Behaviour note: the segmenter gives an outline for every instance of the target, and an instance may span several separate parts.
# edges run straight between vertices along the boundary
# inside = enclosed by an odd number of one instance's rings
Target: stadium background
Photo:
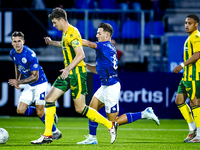
[[[107,1],[106,5],[103,5],[104,0],[92,1],[94,5],[77,5],[86,1],[79,2],[79,0],[70,1],[71,4],[59,1],[53,4],[45,0],[45,8],[38,8],[33,6],[33,1],[17,0],[9,0],[0,2],[0,60],[1,71],[0,86],[0,115],[6,115],[17,116],[16,112],[17,100],[20,92],[9,86],[7,82],[9,78],[14,78],[14,66],[9,56],[9,52],[12,48],[10,44],[11,40],[10,36],[13,31],[22,31],[25,35],[25,44],[35,51],[41,64],[45,71],[49,81],[49,88],[59,74],[59,70],[63,68],[63,61],[61,49],[46,45],[42,37],[49,36],[55,40],[60,40],[61,36],[60,32],[53,28],[51,22],[47,16],[56,5],[62,7],[67,10],[69,23],[77,27],[80,31],[83,38],[96,41],[95,35],[99,22],[110,22],[114,29],[113,39],[117,41],[117,49],[123,53],[122,57],[119,62],[119,77],[121,81],[120,110],[120,114],[127,112],[135,112],[143,110],[148,106],[152,106],[156,114],[161,118],[183,118],[174,103],[177,87],[182,75],[181,73],[177,74],[172,73],[173,68],[182,61],[182,57],[183,43],[187,36],[185,32],[184,23],[185,17],[189,14],[194,13],[200,16],[200,12],[198,8],[200,5],[200,0],[168,0],[164,2],[160,0],[155,3],[149,0],[141,1],[138,7],[133,5],[136,1],[132,1],[127,5],[122,1],[117,1],[113,0]],[[72,99],[69,92],[59,99],[57,103],[57,112],[59,116],[81,116],[75,112]],[[98,77],[88,72],[88,93],[86,102],[88,105],[93,94],[100,85]],[[85,60],[88,63],[94,64],[95,60],[95,54],[94,50],[84,47],[86,57]]]

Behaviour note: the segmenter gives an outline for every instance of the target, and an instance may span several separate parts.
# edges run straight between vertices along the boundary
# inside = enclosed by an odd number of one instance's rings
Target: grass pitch
[[[44,124],[36,117],[12,117],[4,118],[0,117],[0,127],[4,128],[8,131],[9,135],[9,139],[6,144],[0,144],[0,150],[112,150],[133,150],[181,150],[196,150],[200,148],[200,143],[184,143],[183,141],[188,133],[188,128],[187,123],[183,120],[170,120],[160,119],[161,126],[157,126],[153,121],[149,120],[139,120],[131,124],[123,125],[118,128],[118,133],[117,138],[114,144],[110,144],[110,136],[107,130],[103,125],[99,125],[97,133],[98,145],[77,145],[76,143],[81,141],[85,139],[84,135],[88,135],[88,118],[80,118],[60,117],[59,122],[57,126],[62,133],[63,137],[60,139],[49,144],[37,145],[32,145],[30,141],[38,139],[40,136],[39,132],[43,134],[44,130]]]

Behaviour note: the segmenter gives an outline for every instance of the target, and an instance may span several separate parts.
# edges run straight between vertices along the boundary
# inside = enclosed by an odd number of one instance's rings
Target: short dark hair
[[[60,20],[62,18],[67,21],[67,14],[65,10],[61,8],[57,7],[53,9],[53,10],[48,16],[51,20],[55,18],[56,19]]]
[[[24,34],[20,31],[16,31],[12,33],[11,38],[13,37],[17,37],[18,36],[23,38],[24,41]]]
[[[103,28],[103,30],[110,33],[110,36],[114,35],[113,34],[113,29],[111,25],[107,23],[101,23],[98,28]]]
[[[199,17],[198,16],[194,14],[191,14],[186,17],[191,18],[192,18],[196,21],[197,21],[198,24],[199,22]]]

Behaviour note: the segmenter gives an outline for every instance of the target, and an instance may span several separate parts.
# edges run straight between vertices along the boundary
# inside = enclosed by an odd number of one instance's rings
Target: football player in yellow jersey
[[[82,41],[81,36],[79,32],[76,28],[69,24],[67,18],[67,14],[64,9],[58,8],[54,8],[49,17],[52,21],[54,27],[56,27],[59,31],[63,31],[62,41],[52,41],[49,37],[45,37],[45,42],[50,45],[61,47],[63,51],[65,68],[60,70],[61,74],[56,80],[45,98],[46,103],[45,108],[46,106],[45,125],[45,131],[43,135],[37,140],[31,142],[32,144],[36,144],[51,143],[52,141],[52,128],[54,119],[55,111],[56,113],[55,101],[68,90],[71,89],[72,96],[76,112],[77,112],[87,117],[91,120],[104,125],[108,130],[110,134],[111,138],[111,143],[114,143],[117,133],[117,128],[118,124],[116,122],[112,122],[108,120],[100,114],[94,109],[90,107],[85,104],[85,96],[87,93],[87,82],[86,84],[87,73],[85,64],[83,60],[85,56],[82,46]]]
[[[183,67],[184,71],[183,76],[179,84],[178,89],[178,93],[175,102],[187,123],[188,123],[189,129],[189,133],[184,142],[191,143],[200,143],[200,58],[200,33],[197,28],[198,28],[199,20],[198,16],[194,14],[190,14],[192,15],[188,15],[185,21],[185,26],[186,32],[190,34],[189,35],[185,42],[184,47],[184,62],[174,68],[173,72],[178,73]],[[192,113],[190,108],[187,103],[184,103],[189,96],[190,101],[190,105],[192,109]]]

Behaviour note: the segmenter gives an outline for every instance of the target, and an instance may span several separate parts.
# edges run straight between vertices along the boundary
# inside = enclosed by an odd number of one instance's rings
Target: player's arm
[[[21,76],[21,74],[18,69],[16,65],[15,66],[15,78],[16,80],[20,80]]]
[[[71,70],[77,66],[79,62],[83,60],[85,57],[84,51],[83,50],[81,46],[77,47],[73,50],[76,52],[76,55],[71,63],[64,69],[63,69],[59,71],[63,72],[61,76],[63,80],[64,79],[68,77],[67,76],[69,75],[70,70]]]
[[[13,79],[9,79],[8,83],[12,86],[18,87],[20,84],[27,84],[37,81],[39,78],[39,74],[38,70],[34,71],[31,71],[31,76],[28,77],[28,78],[20,80]]]
[[[200,52],[198,52],[200,51],[196,52],[186,61],[175,67],[173,71],[174,73],[178,73],[181,69],[182,70],[183,67],[188,65],[191,64],[195,63],[200,57]]]
[[[94,42],[92,42],[88,40],[82,39],[82,45],[88,47],[95,48],[93,49],[97,48],[97,44]]]
[[[96,66],[91,66],[93,65],[86,64],[86,68],[92,72],[96,74],[98,74],[96,70]]]
[[[50,37],[44,37],[45,41],[46,44],[59,47],[62,47],[61,42],[62,41],[52,41]]]

